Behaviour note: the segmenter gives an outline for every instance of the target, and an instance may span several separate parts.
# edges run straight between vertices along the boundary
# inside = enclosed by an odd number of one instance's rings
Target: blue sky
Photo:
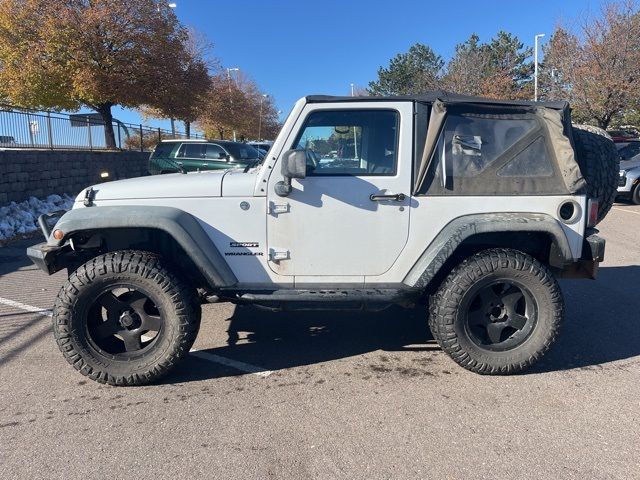
[[[321,2],[298,0],[236,0],[231,2],[212,0],[176,0],[175,13],[182,22],[204,33],[214,45],[213,53],[225,67],[237,67],[256,81],[263,91],[273,96],[284,117],[298,98],[308,94],[350,94],[350,83],[363,86],[376,77],[377,69],[398,53],[406,51],[415,42],[425,43],[446,58],[451,56],[456,45],[475,33],[486,41],[501,29],[518,35],[522,41],[532,46],[534,34],[546,33],[545,41],[558,23],[573,25],[585,14],[598,12],[603,2],[599,0],[453,0],[424,1],[394,0],[325,0]],[[115,116],[125,122],[139,122],[139,117],[135,112],[116,109]],[[153,125],[166,125],[165,122],[151,121]]]

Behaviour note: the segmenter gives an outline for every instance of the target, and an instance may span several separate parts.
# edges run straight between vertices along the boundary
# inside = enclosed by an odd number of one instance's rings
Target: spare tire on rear
[[[613,204],[617,194],[619,174],[619,159],[617,151],[611,138],[603,129],[588,125],[573,125],[573,136],[576,153],[576,159],[587,185],[587,196],[599,200],[598,222],[602,221]]]

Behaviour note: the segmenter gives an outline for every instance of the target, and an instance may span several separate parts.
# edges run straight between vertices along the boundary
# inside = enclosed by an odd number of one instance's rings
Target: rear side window
[[[159,143],[155,148],[152,154],[152,158],[165,158],[169,157],[173,150],[176,146],[176,143],[170,142],[164,143]]]
[[[498,176],[511,177],[545,177],[553,175],[553,168],[546,152],[545,142],[543,137],[538,137],[537,139],[518,154],[498,171]]]
[[[504,114],[500,113],[450,112],[447,116],[436,147],[422,194],[437,195],[495,195],[546,194],[567,190],[561,176],[556,174],[556,160],[543,120],[534,113],[524,113]]]
[[[189,158],[203,158],[204,154],[204,150],[205,144],[187,143],[182,145],[179,155],[180,157]]]
[[[447,118],[445,126],[444,136],[446,155],[450,163],[450,173],[455,177],[473,177],[481,173],[519,140],[536,128],[537,124],[536,120],[499,120],[492,118],[452,115]]]

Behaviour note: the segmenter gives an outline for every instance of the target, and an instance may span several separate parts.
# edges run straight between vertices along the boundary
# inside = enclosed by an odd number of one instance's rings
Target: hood
[[[220,197],[222,189],[222,180],[228,171],[206,171],[202,172],[193,172],[186,174],[179,173],[173,174],[155,175],[103,183],[91,186],[95,193],[93,198],[97,201],[104,200],[144,199],[159,198]],[[83,190],[75,200],[80,202],[84,200],[86,190]]]
[[[626,171],[640,167],[640,155],[637,155],[626,161],[621,161],[620,164],[620,170],[626,170]]]

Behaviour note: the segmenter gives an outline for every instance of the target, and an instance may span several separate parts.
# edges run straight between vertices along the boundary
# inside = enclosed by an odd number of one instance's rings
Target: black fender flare
[[[70,237],[79,232],[86,231],[97,232],[104,230],[119,228],[146,228],[164,231],[175,240],[191,259],[207,281],[213,287],[228,287],[237,284],[237,279],[225,260],[203,228],[199,221],[192,215],[178,208],[162,206],[109,206],[91,207],[74,209],[64,214],[55,225],[54,229],[64,231],[64,237],[60,240],[55,240],[52,235],[48,239],[47,246],[53,248],[62,246]]]
[[[445,226],[428,246],[405,277],[403,283],[409,286],[417,288],[426,288],[431,280],[435,277],[444,264],[454,253],[457,248],[468,238],[476,234],[508,232],[543,232],[551,237],[555,256],[554,266],[560,267],[575,261],[566,234],[558,221],[549,215],[538,213],[489,213],[485,214],[475,214],[458,217]]]

